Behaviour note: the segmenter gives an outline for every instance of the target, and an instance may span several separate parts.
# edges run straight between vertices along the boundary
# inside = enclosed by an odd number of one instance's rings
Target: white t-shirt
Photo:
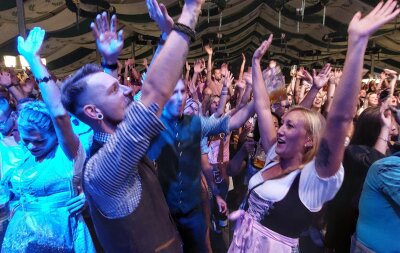
[[[274,202],[282,200],[288,192],[294,180],[299,173],[301,172],[299,186],[299,196],[302,203],[312,212],[316,212],[320,210],[325,202],[329,201],[335,196],[343,181],[344,175],[344,169],[342,165],[336,174],[328,178],[322,178],[318,176],[315,167],[315,160],[312,160],[303,167],[305,168],[290,173],[284,177],[267,181],[253,190],[262,198]],[[268,162],[268,158],[275,157],[271,152],[275,153],[275,144],[267,155],[267,159],[266,166],[251,178],[249,184],[249,189],[264,181],[261,173],[269,169],[278,163],[278,161]]]

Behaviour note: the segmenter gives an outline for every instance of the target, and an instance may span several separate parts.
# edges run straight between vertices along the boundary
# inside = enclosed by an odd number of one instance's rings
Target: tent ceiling
[[[306,0],[304,19],[295,12],[301,5],[301,0],[228,0],[225,8],[222,13],[222,23],[220,28],[220,15],[215,4],[206,3],[197,27],[198,39],[191,47],[189,61],[206,56],[201,46],[206,41],[212,41],[218,57],[237,65],[241,60],[242,51],[250,59],[252,53],[267,34],[274,33],[275,39],[269,55],[286,66],[296,63],[307,65],[316,62],[322,64],[328,60],[335,61],[338,65],[342,64],[346,53],[346,43],[345,38],[347,25],[356,10],[367,12],[379,1],[367,0],[334,0],[326,1],[326,14],[325,25],[322,24],[324,7],[319,0]],[[81,0],[81,17],[77,21],[77,15],[68,8],[65,0],[24,0],[26,26],[28,30],[38,25],[47,31],[42,57],[47,57],[48,66],[56,75],[65,76],[86,63],[97,61],[96,47],[89,26],[92,19],[88,17],[102,8],[89,2],[105,2],[100,0]],[[110,0],[109,2],[118,15],[119,27],[124,29],[125,45],[121,58],[129,58],[134,51],[136,59],[150,58],[156,46],[156,42],[160,33],[156,25],[148,16],[145,1],[131,0]],[[373,36],[368,49],[369,54],[365,58],[365,67],[370,68],[373,62],[376,71],[385,68],[391,68],[400,71],[400,54],[399,50],[400,36],[399,25],[395,21],[386,25]],[[0,1],[0,55],[16,55],[16,38],[18,34],[16,0]],[[163,0],[175,21],[180,13],[179,1]],[[281,28],[278,27],[279,17],[277,10],[280,2],[286,2],[281,11]],[[218,40],[217,33],[223,34]],[[327,34],[331,34],[331,39],[327,39]],[[283,33],[285,38],[281,39]],[[208,8],[210,13],[208,18]]]

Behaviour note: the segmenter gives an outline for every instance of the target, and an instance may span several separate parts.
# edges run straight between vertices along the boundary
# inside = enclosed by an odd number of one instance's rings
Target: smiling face
[[[376,93],[369,93],[368,98],[368,105],[371,106],[377,106],[379,102],[378,101],[378,97]]]
[[[282,126],[278,129],[277,136],[277,142],[276,153],[283,159],[292,159],[295,157],[301,157],[304,153],[305,147],[309,141],[310,143],[310,138],[306,131],[306,127],[304,119],[304,115],[298,111],[291,111],[285,115],[282,120]]]
[[[320,109],[322,107],[323,101],[323,95],[320,93],[318,93],[314,99],[313,104],[313,108]]]

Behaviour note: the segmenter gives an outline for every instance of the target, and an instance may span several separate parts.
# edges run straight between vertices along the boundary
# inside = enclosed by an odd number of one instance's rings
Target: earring
[[[98,120],[103,120],[104,117],[102,113],[98,113],[97,116]]]

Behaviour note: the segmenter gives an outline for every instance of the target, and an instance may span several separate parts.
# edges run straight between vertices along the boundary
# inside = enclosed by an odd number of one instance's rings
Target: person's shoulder
[[[386,172],[391,172],[396,171],[400,172],[400,157],[398,156],[394,156],[392,155],[376,161],[372,164],[369,170],[369,174],[378,175],[379,175]]]

